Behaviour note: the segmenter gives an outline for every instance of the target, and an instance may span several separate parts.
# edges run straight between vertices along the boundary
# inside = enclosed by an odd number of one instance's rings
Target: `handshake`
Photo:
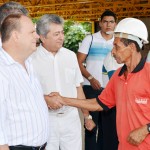
[[[61,108],[63,105],[75,107],[88,110],[89,111],[102,111],[103,109],[99,104],[96,99],[96,98],[89,99],[71,98],[63,97],[57,92],[53,92],[48,95],[46,95],[44,96],[47,104],[49,108],[49,109],[53,109],[55,110]]]
[[[57,92],[53,92],[48,95],[45,95],[44,97],[46,102],[49,109],[51,109],[55,110],[60,108],[64,105],[66,105],[65,101],[64,101],[62,96],[59,96],[61,95]]]
[[[79,100],[72,98],[68,98],[60,96],[61,95],[57,92],[53,92],[48,95],[44,96],[47,104],[48,108],[52,110],[60,109],[63,105],[75,106],[76,107],[80,106],[81,103],[80,100]],[[84,123],[86,124],[84,124],[86,128],[86,129],[90,131],[94,129],[96,125],[95,124],[92,119],[93,118],[89,118],[89,115],[85,115],[87,116],[84,115]],[[85,110],[81,110],[85,112],[82,113],[85,114],[83,113],[87,114],[87,111]],[[84,106],[86,106],[85,104]]]

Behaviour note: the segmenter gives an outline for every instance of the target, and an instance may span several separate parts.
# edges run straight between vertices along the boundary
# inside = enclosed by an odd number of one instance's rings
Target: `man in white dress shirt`
[[[13,14],[6,17],[3,22],[1,27],[1,31],[2,47],[0,51],[0,150],[36,150],[44,150],[45,148],[49,133],[48,126],[49,121],[48,116],[48,111],[47,106],[44,99],[42,90],[40,84],[35,75],[31,65],[29,57],[36,49],[36,41],[39,36],[36,33],[35,28],[32,22],[28,17],[21,14]]]
[[[42,86],[45,96],[45,98],[50,109],[49,111],[50,125],[50,137],[46,149],[49,150],[81,150],[82,148],[81,129],[81,125],[79,116],[77,108],[67,106],[63,106],[57,101],[49,101],[49,97],[48,95],[52,92],[58,92],[62,95],[67,97],[78,98],[82,99],[84,96],[81,85],[80,85],[83,80],[78,64],[77,59],[75,53],[63,47],[62,46],[64,41],[63,20],[62,18],[56,15],[43,15],[37,23],[37,32],[40,36],[42,43],[37,50],[33,55],[32,60],[34,68],[36,71]],[[91,121],[89,124],[85,124],[88,126],[89,130],[93,128]],[[88,118],[88,112],[84,110],[84,116]]]

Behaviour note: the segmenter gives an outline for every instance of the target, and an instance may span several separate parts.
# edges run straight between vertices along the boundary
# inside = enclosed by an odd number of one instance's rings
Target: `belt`
[[[62,117],[66,115],[67,113],[62,112],[60,113],[49,113],[50,116]]]
[[[66,114],[64,113],[57,113],[56,116],[58,117],[62,117]]]
[[[9,149],[12,150],[45,150],[45,148],[47,144],[46,142],[45,144],[44,144],[41,146],[33,147],[35,146],[26,146],[22,145],[10,146]]]

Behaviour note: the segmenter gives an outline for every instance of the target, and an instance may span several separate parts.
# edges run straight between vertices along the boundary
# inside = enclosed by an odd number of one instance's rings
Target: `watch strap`
[[[91,74],[88,78],[88,80],[92,80],[94,78]]]
[[[93,118],[91,117],[93,116],[89,115],[85,117],[84,118],[84,119],[88,119],[88,120]]]
[[[150,123],[147,124],[147,129],[150,134]]]

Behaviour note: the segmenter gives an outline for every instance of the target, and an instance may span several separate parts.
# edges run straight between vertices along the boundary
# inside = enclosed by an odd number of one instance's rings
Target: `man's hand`
[[[87,130],[92,131],[93,129],[96,125],[92,119],[85,119],[84,124],[85,122],[85,126]]]
[[[98,90],[101,88],[101,85],[99,81],[94,78],[89,81],[93,89]]]
[[[57,92],[52,92],[48,95],[51,96],[59,96],[61,95]]]
[[[63,102],[61,96],[58,94],[60,93],[54,92],[52,93],[51,93],[48,95],[44,96],[48,107],[50,109],[54,109],[55,110],[61,108],[63,106]]]
[[[146,137],[149,133],[147,129],[147,125],[145,125],[132,131],[130,133],[127,139],[127,141],[131,144],[136,146],[140,144]]]

